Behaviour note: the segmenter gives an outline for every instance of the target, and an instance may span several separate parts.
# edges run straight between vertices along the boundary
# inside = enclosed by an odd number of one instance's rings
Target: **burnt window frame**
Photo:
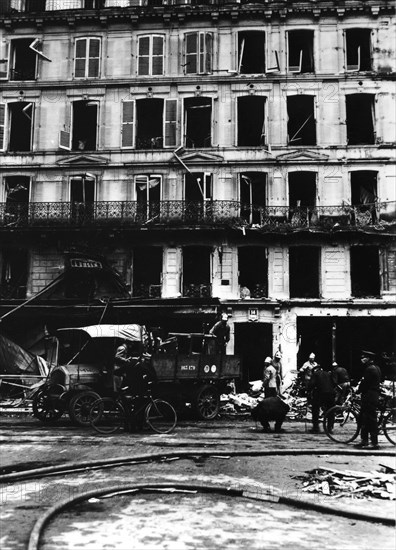
[[[209,287],[209,291],[207,297],[211,297],[213,290],[213,270],[214,266],[213,257],[214,250],[212,246],[204,245],[182,245],[181,264],[181,279],[182,297],[191,296],[186,289],[187,284],[196,286],[201,288],[195,290],[199,290],[199,297],[203,297],[202,294],[202,287]],[[194,282],[186,283],[185,280],[185,250],[187,249],[192,253],[199,248],[208,253],[209,267],[208,278],[208,282],[203,282],[199,281],[195,283]]]
[[[235,133],[236,131],[235,140],[235,147],[265,147],[268,143],[269,119],[268,121],[269,112],[268,99],[269,99],[267,95],[252,93],[254,94],[248,94],[238,95],[236,98],[236,118]],[[263,98],[263,119],[262,130],[263,130],[260,137],[260,143],[255,145],[250,144],[246,145],[239,145],[240,139],[239,109],[240,103],[244,100],[247,102],[251,97],[253,102],[257,98]]]
[[[237,246],[238,276],[238,286],[241,291],[244,287],[248,288],[250,292],[249,297],[255,299],[268,298],[269,292],[269,251],[267,246],[257,245],[252,245],[248,246]],[[259,248],[263,254],[266,270],[263,277],[263,282],[256,281],[255,287],[251,288],[245,284],[241,284],[244,282],[249,282],[247,281],[243,281],[243,277],[241,277],[241,261],[242,249],[245,253],[245,251],[249,250],[253,253],[256,252],[256,259]],[[262,288],[256,288],[259,284]],[[254,280],[254,275],[250,278]],[[250,277],[244,277],[248,279]],[[250,282],[254,282],[253,280]]]
[[[136,209],[138,217],[143,221],[147,221],[151,219],[156,218],[161,215],[161,205],[163,190],[163,183],[164,179],[162,174],[154,173],[140,173],[133,176],[133,199],[136,203]],[[159,179],[158,202],[154,199],[150,198],[150,186],[149,184],[152,179]],[[138,185],[139,177],[142,183],[144,178],[146,187],[146,201],[140,201],[138,195]]]
[[[8,63],[7,61],[8,69],[8,80],[13,82],[28,81],[36,81],[38,77],[39,65],[38,54],[42,52],[38,52],[30,47],[38,40],[37,35],[35,36],[12,38],[9,43],[8,52]],[[27,46],[27,50],[31,49],[32,53],[31,55],[35,57],[34,69],[32,78],[14,78],[14,73],[16,70],[15,66],[16,60],[16,52],[15,47],[18,42],[21,43],[21,42],[30,43]],[[3,77],[4,80],[7,77]]]
[[[101,77],[102,71],[102,37],[95,35],[93,36],[80,36],[75,38],[74,43],[73,71],[73,78],[78,80],[85,79],[96,79]],[[99,52],[98,56],[89,57],[90,47],[91,41],[99,41]],[[85,50],[85,57],[77,57],[78,42],[86,41]],[[77,76],[77,60],[85,59],[84,66],[84,75]],[[89,74],[90,68],[90,61],[96,59],[98,60],[97,70],[97,74],[93,75]]]
[[[308,28],[300,28],[296,29],[289,29],[286,33],[286,50],[287,54],[286,59],[286,67],[287,73],[294,74],[315,74],[316,70],[315,49],[315,30]],[[310,33],[312,36],[312,67],[308,70],[304,70],[304,50],[300,50],[298,71],[295,65],[290,65],[290,36],[294,33],[305,33]]]
[[[352,27],[344,30],[344,55],[345,71],[346,73],[365,72],[369,72],[373,71],[373,47],[372,32],[373,32],[371,28],[356,27]],[[368,58],[369,56],[369,68],[361,68],[362,62],[362,57],[361,46],[358,46],[357,51],[357,65],[348,64],[348,58],[349,54],[348,49],[348,41],[352,39],[348,39],[348,34],[355,31],[362,31],[367,33],[368,37],[368,42],[367,46],[369,51]]]
[[[145,33],[137,36],[137,59],[136,72],[137,76],[163,76],[165,73],[165,65],[166,53],[165,49],[166,37],[164,34],[158,33]],[[158,38],[162,40],[162,54],[158,55],[153,53],[154,49],[154,40]],[[149,40],[149,51],[147,55],[143,55],[141,52],[141,42],[144,38]],[[162,68],[161,72],[153,72],[154,64],[154,59],[157,57],[162,59]],[[140,67],[140,60],[146,57],[148,58],[148,72],[146,73],[141,72]]]
[[[240,216],[246,220],[250,224],[260,223],[262,219],[257,220],[257,215],[259,212],[255,211],[255,207],[266,209],[268,203],[269,177],[268,172],[261,171],[245,170],[245,171],[238,173],[238,199],[240,206]],[[263,189],[264,199],[264,204],[260,205],[254,202],[253,197],[253,188],[251,179],[253,175],[259,176],[260,175],[264,181]],[[248,182],[250,186],[250,194],[249,203],[242,203],[242,195],[241,188],[244,182]]]
[[[373,245],[356,245],[350,247],[350,272],[351,294],[352,298],[380,298],[382,289],[381,286],[381,250],[379,246]],[[376,260],[377,264],[374,268],[379,267],[371,274],[368,273],[368,261],[371,261],[367,257],[367,248],[373,249],[377,254]],[[362,270],[358,264],[358,269],[353,268],[353,256],[355,250],[359,250],[364,258],[360,258],[360,263],[364,265],[364,270],[362,275]],[[377,286],[375,293],[367,292],[364,288],[364,284],[368,282]],[[363,283],[363,290],[356,292],[359,281]],[[354,279],[354,271],[362,276],[359,280]],[[373,280],[375,276],[376,281]]]
[[[307,300],[320,299],[322,291],[322,247],[313,245],[302,245],[298,246],[289,246],[289,266],[288,270],[289,280],[289,295],[290,299],[300,300],[299,299]],[[311,249],[316,251],[318,264],[317,266],[318,270],[317,277],[317,281],[315,281],[315,285],[317,282],[317,295],[298,295],[292,294],[292,264],[291,260],[292,252],[297,251],[296,254],[299,254],[301,258],[301,252],[303,248],[306,249]],[[309,269],[309,264],[305,269]]]
[[[366,145],[371,146],[377,144],[377,118],[376,107],[377,95],[373,93],[349,93],[345,95],[345,110],[346,122],[345,120],[347,146],[362,146]],[[359,98],[364,97],[371,98],[371,103],[370,107],[371,113],[372,139],[367,141],[354,140],[350,143],[350,138],[351,130],[354,130],[348,122],[348,100],[353,97]],[[354,134],[360,135],[361,133],[358,129]],[[361,113],[362,105],[357,110]],[[361,117],[357,116],[356,121]]]
[[[162,287],[164,267],[164,256],[165,258],[164,249],[162,246],[152,246],[148,247],[140,246],[133,247],[132,256],[131,283],[130,281],[131,295],[134,297],[141,297],[160,298],[162,295]],[[143,252],[145,248],[149,248],[151,251],[155,250],[155,254],[161,255],[160,261],[161,265],[160,271],[158,272],[159,278],[158,276],[159,282],[158,283],[150,282],[150,280],[146,286],[144,283],[136,283],[135,278],[135,270],[136,254],[137,248]],[[137,285],[140,284],[141,289],[145,291],[143,293],[139,293]],[[146,292],[146,288],[142,289],[143,286],[148,288]]]
[[[182,66],[184,75],[192,75],[213,74],[214,49],[214,33],[211,31],[198,30],[184,33],[183,40],[183,64]],[[196,35],[195,51],[189,52],[188,49],[188,38]],[[192,71],[189,70],[190,61],[188,56],[195,57],[195,66],[196,70]],[[210,43],[210,50],[208,53],[208,46]],[[204,48],[201,50],[201,45]]]
[[[238,74],[250,75],[253,74],[265,74],[267,71],[267,32],[264,30],[258,30],[257,28],[249,29],[239,29],[236,34],[236,50],[237,54],[236,61],[236,69]],[[263,35],[263,60],[264,66],[262,71],[258,71],[250,72],[241,71],[243,56],[242,43],[240,46],[240,39],[245,40],[241,35],[248,35],[250,34]],[[242,49],[242,55],[240,54]]]
[[[214,98],[208,95],[200,96],[188,96],[183,98],[182,111],[182,122],[183,136],[182,140],[185,148],[190,149],[212,148],[214,139]],[[208,106],[210,100],[210,135],[204,140],[209,140],[209,144],[205,144],[197,146],[188,144],[187,140],[194,141],[187,135],[188,115],[188,108],[190,108],[186,106],[186,101],[195,100],[193,99],[198,99],[208,100]],[[196,106],[198,109],[199,105]]]
[[[304,147],[309,146],[314,147],[318,146],[318,98],[316,95],[307,93],[301,94],[290,94],[286,96],[286,102],[287,124],[287,145],[295,147]],[[312,111],[314,128],[315,132],[315,136],[314,143],[293,143],[301,130],[305,124],[301,125],[297,131],[293,136],[289,137],[289,109],[288,103],[290,98],[312,98],[312,103],[313,107]],[[308,119],[305,120],[308,122]]]

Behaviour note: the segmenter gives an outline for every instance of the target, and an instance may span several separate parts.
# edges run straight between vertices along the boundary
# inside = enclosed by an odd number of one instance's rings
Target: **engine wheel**
[[[62,416],[64,411],[63,407],[59,403],[59,393],[56,392],[56,388],[46,387],[38,392],[34,397],[32,405],[33,409],[33,415],[41,421],[41,422],[48,423],[54,422]]]
[[[217,415],[219,411],[220,405],[220,400],[218,391],[216,387],[212,385],[206,385],[198,388],[195,394],[193,401],[193,409],[198,418],[205,420],[209,420],[214,419]]]
[[[69,405],[69,415],[72,422],[78,425],[83,426],[89,426],[91,422],[91,418],[90,413],[92,406],[96,400],[100,399],[100,396],[96,392],[90,391],[84,391],[79,393],[72,398]]]

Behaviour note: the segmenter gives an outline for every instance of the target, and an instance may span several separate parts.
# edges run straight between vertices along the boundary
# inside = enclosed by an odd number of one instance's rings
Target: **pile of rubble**
[[[381,465],[383,472],[363,472],[348,470],[342,471],[329,468],[316,468],[308,472],[303,476],[294,476],[294,478],[304,480],[302,491],[312,493],[318,493],[336,498],[344,497],[357,498],[364,498],[369,497],[392,500],[396,500],[396,469]]]

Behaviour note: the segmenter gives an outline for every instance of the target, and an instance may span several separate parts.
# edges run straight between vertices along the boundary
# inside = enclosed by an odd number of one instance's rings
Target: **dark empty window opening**
[[[380,294],[380,277],[379,254],[379,249],[375,246],[353,246],[350,250],[351,283],[352,297],[378,297]]]
[[[191,223],[197,223],[212,219],[211,218],[212,210],[212,174],[208,173],[202,173],[195,172],[185,174],[185,184],[184,197],[185,201],[184,216],[185,221]]]
[[[158,247],[138,247],[134,249],[133,256],[133,281],[132,288],[134,297],[160,297],[161,295],[162,252],[162,248]]]
[[[320,248],[309,246],[300,246],[289,248],[289,272],[290,298],[319,298]]]
[[[378,198],[377,191],[377,172],[361,170],[357,171],[351,172],[351,195],[352,205],[356,206],[365,205],[373,205]]]
[[[263,247],[238,247],[238,268],[239,276],[238,281],[241,291],[243,290],[244,296],[248,295],[252,298],[262,298],[268,296],[268,269],[267,250]]]
[[[71,210],[72,218],[75,223],[82,223],[92,221],[94,216],[95,186],[96,182],[94,178],[87,177],[85,176],[76,176],[70,180],[70,192]]]
[[[17,225],[22,222],[27,222],[28,218],[28,214],[30,191],[30,177],[22,176],[9,176],[4,179],[5,183],[5,223],[10,226]]]
[[[316,131],[314,107],[314,102],[315,98],[312,96],[297,95],[287,97],[288,127],[288,138],[289,144],[294,146],[301,145],[316,145]]]
[[[304,73],[314,72],[314,63],[313,46],[314,32],[309,30],[296,30],[288,32],[288,68],[289,72]]]
[[[147,98],[149,99],[141,99],[136,101],[136,117],[137,121],[136,134],[136,149],[163,148],[163,111],[164,103],[162,99]]]
[[[211,264],[211,256],[212,248],[201,246],[192,246],[190,247],[183,247],[183,295],[191,297],[207,297],[211,296],[210,274]]]
[[[11,80],[21,81],[24,80],[34,80],[36,77],[36,73],[37,55],[29,46],[34,42],[34,38],[29,38],[27,39],[18,39],[12,41],[12,67],[10,77]]]
[[[73,123],[72,146],[72,150],[86,150],[93,151],[97,149],[97,130],[98,108],[98,104],[93,101],[84,101],[86,100],[73,102]]]
[[[266,141],[265,107],[266,98],[262,96],[242,96],[237,99],[238,111],[238,146],[257,146],[264,145]]]
[[[348,145],[375,144],[374,118],[374,95],[370,94],[352,94],[346,96],[346,113],[347,141]]]
[[[371,29],[349,29],[345,31],[346,41],[346,67],[347,71],[368,71],[372,70],[371,49]]]
[[[212,139],[212,101],[210,98],[200,97],[195,98],[189,98],[184,100],[185,116],[185,146],[189,148],[206,147],[211,147]]]
[[[34,12],[45,11],[46,5],[46,0],[26,0],[26,6],[25,11],[28,12]]]
[[[261,74],[265,73],[265,33],[260,31],[247,31],[238,33],[238,50],[239,54],[238,61],[238,72],[245,74]]]
[[[26,250],[20,249],[14,249],[12,250],[4,250],[2,254],[1,279],[0,294],[2,299],[22,299],[26,297],[26,291],[28,276],[28,254]]]
[[[156,219],[160,213],[161,180],[161,176],[157,175],[139,175],[135,177],[135,186],[137,206],[137,213],[139,221],[143,222]]]
[[[9,145],[8,150],[12,152],[25,152],[31,150],[33,119],[34,106],[32,103],[22,102],[16,102],[8,104],[9,110],[10,129],[9,132]]]
[[[259,172],[248,172],[240,174],[239,192],[241,207],[241,217],[249,223],[252,224],[261,224],[261,214],[266,205],[266,174]]]
[[[289,185],[289,207],[313,207],[316,203],[316,172],[302,171],[300,172],[291,172],[288,177]]]

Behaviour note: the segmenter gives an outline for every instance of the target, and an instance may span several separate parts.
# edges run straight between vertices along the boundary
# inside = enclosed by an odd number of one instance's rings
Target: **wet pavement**
[[[9,418],[3,415],[0,419],[1,465],[4,472],[72,462],[76,463],[107,458],[161,454],[163,459],[105,469],[90,470],[2,485],[2,512],[1,547],[5,550],[26,548],[30,532],[37,518],[52,505],[64,499],[79,495],[86,491],[123,484],[164,482],[171,487],[179,483],[223,486],[258,493],[265,487],[273,487],[278,494],[302,500],[307,499],[336,508],[390,517],[395,517],[395,502],[377,499],[339,498],[323,495],[310,495],[302,492],[302,482],[296,477],[318,466],[376,472],[383,465],[395,467],[394,447],[382,440],[382,452],[358,453],[354,456],[343,454],[344,449],[351,450],[351,446],[338,446],[322,434],[316,435],[308,433],[309,423],[287,422],[284,426],[287,432],[282,434],[264,434],[249,417],[224,418],[209,422],[181,421],[175,432],[166,436],[149,433],[118,433],[112,436],[100,436],[91,430],[73,427],[66,418],[54,426],[44,426],[29,416]],[[394,548],[396,540],[393,527],[304,510],[271,502],[199,492],[190,494],[136,494],[103,498],[77,505],[57,516],[45,531],[42,548],[47,550],[116,548],[122,550],[143,549],[279,548],[338,548],[359,549],[372,548],[374,539],[378,548]],[[231,456],[234,451],[261,451],[291,451],[286,456]],[[192,456],[166,460],[166,453],[193,451]],[[309,454],[296,455],[304,449],[310,450]],[[209,456],[201,457],[200,451],[208,452]]]

